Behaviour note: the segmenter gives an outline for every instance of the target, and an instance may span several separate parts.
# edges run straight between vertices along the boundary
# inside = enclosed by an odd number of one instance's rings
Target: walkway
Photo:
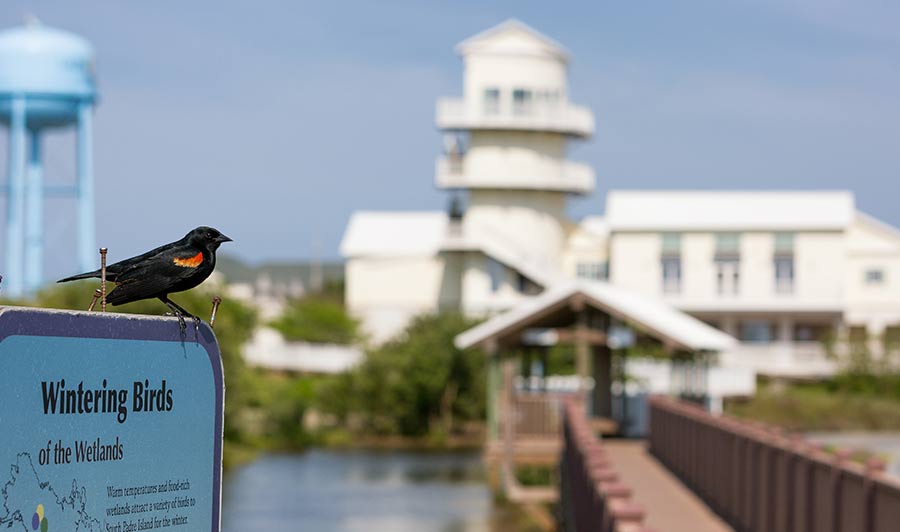
[[[733,529],[716,515],[676,477],[646,451],[646,445],[643,441],[604,439],[603,445],[622,481],[634,489],[632,498],[647,510],[645,525],[651,529],[670,532],[729,532]]]

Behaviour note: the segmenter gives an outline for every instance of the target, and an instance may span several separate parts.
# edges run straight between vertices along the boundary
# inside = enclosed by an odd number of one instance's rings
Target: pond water
[[[223,487],[223,532],[244,532],[257,530],[402,532],[411,531],[467,532],[482,531],[489,532],[522,530],[514,524],[522,518],[509,507],[498,508],[486,483],[480,455],[473,453],[430,453],[359,451],[336,452],[316,450],[300,454],[268,454],[225,475]]]

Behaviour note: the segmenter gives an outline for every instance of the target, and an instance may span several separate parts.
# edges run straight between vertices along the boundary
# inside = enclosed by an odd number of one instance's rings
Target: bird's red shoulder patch
[[[203,260],[203,256],[202,252],[198,252],[197,254],[191,257],[187,258],[174,258],[173,261],[175,265],[183,267],[196,268],[201,264]]]

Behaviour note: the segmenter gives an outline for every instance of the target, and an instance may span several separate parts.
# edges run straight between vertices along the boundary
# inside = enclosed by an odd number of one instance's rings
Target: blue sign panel
[[[170,318],[15,308],[0,309],[0,530],[55,532],[219,531],[220,527],[221,462],[224,387],[220,355],[213,332],[204,324],[196,337],[191,327],[182,339],[177,320]]]

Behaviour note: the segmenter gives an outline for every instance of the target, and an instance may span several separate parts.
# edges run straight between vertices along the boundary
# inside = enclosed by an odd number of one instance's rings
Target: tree
[[[369,350],[363,363],[346,376],[335,379],[322,393],[323,409],[345,418],[355,415],[361,419],[364,430],[378,434],[393,434],[407,436],[421,436],[431,432],[449,433],[458,421],[483,418],[485,405],[485,360],[482,352],[458,350],[453,344],[454,336],[476,324],[457,313],[443,313],[415,317],[401,334],[379,347]]]
[[[287,340],[320,343],[335,343],[348,344],[359,340],[359,322],[348,314],[341,304],[328,297],[312,296],[294,300],[289,303],[280,317],[272,322],[272,326],[279,331]]]

